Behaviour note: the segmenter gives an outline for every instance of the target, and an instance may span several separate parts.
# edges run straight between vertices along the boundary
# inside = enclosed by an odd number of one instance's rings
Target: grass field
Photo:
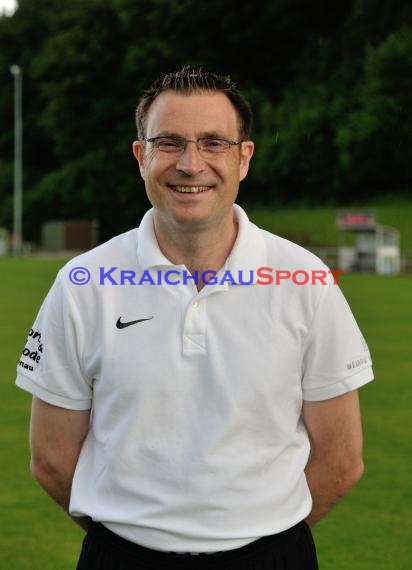
[[[412,252],[412,200],[395,201],[381,199],[380,201],[372,202],[364,206],[349,206],[341,208],[333,207],[289,207],[278,207],[274,206],[263,208],[259,207],[253,208],[248,207],[247,211],[251,220],[267,230],[291,240],[304,246],[320,247],[329,246],[338,246],[343,236],[339,232],[336,226],[336,215],[338,211],[363,210],[374,211],[378,223],[396,228],[400,233],[400,244],[402,253]],[[350,243],[351,235],[345,234],[345,242]]]
[[[411,411],[412,371],[411,347],[412,331],[412,277],[384,277],[343,275],[340,282],[373,353],[376,381],[361,390],[365,436],[366,473],[360,483],[314,530],[322,570],[410,570],[412,566],[412,415]],[[0,487],[0,567],[9,570],[74,570],[83,533],[45,496],[28,473],[29,454],[27,437],[30,397],[14,386],[15,366],[40,303],[62,260],[0,259],[0,407],[1,468]]]

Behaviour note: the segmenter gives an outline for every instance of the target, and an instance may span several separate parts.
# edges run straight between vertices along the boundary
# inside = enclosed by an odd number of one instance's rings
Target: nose
[[[176,164],[176,169],[188,175],[192,176],[204,170],[205,163],[200,154],[198,149],[196,141],[187,141],[186,147],[180,156]]]

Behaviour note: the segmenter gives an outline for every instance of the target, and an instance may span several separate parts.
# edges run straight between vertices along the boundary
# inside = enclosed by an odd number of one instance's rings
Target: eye
[[[167,151],[173,151],[182,149],[184,145],[181,139],[170,137],[160,137],[153,141],[156,149]]]
[[[228,148],[228,144],[226,140],[222,139],[204,138],[199,140],[199,144],[201,149],[206,151],[213,152],[220,152],[224,151]]]

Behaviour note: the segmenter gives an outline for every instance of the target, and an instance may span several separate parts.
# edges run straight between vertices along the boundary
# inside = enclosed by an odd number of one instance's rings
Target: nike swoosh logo
[[[116,327],[119,329],[122,329],[141,322],[153,319],[154,318],[152,315],[152,317],[140,319],[135,320],[127,322],[121,322],[121,318],[120,316],[116,323]]]

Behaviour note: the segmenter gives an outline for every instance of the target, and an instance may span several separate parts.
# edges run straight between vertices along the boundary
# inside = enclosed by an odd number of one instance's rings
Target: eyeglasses
[[[173,136],[158,136],[160,137],[146,138],[144,137],[141,139],[153,145],[153,149],[160,152],[180,156],[185,150],[189,142],[192,142],[196,144],[200,156],[209,157],[214,155],[223,154],[230,150],[231,147],[240,145],[243,141],[242,140],[237,142],[220,138],[204,137],[197,139],[187,139],[183,137]]]

